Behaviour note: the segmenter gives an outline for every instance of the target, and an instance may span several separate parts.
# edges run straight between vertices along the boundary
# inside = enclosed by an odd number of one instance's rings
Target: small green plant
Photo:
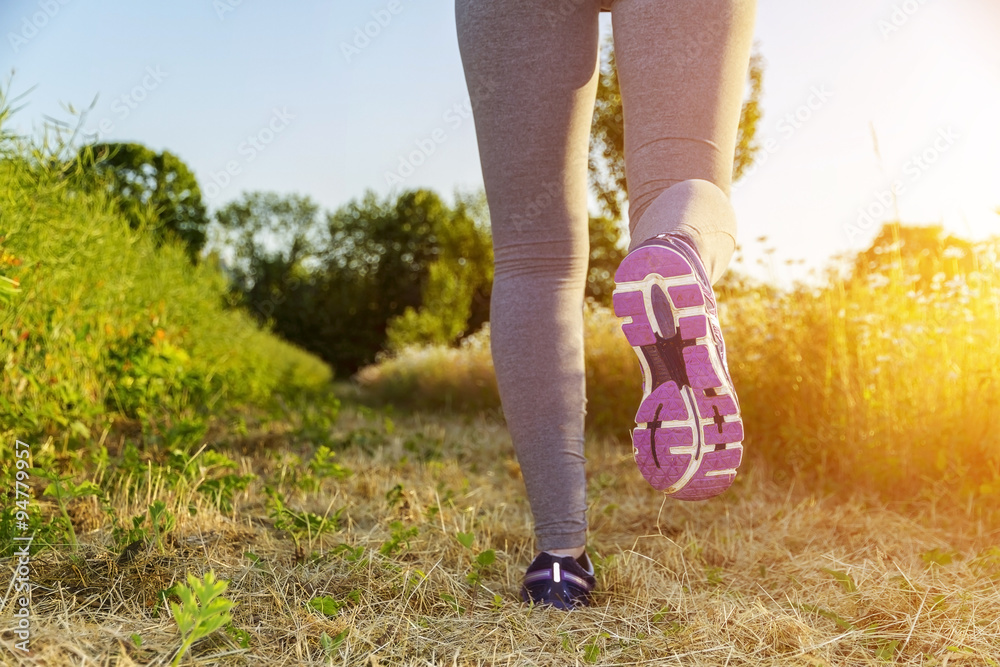
[[[266,571],[265,562],[261,557],[254,553],[250,551],[245,551],[243,556],[252,563],[254,569]]]
[[[311,599],[306,603],[308,607],[328,617],[336,617],[339,613],[340,609],[344,606],[343,602],[338,601],[331,597],[327,596],[319,596]]]
[[[52,544],[54,534],[61,540],[61,530],[56,530],[52,524],[46,522],[38,504],[30,499],[30,491],[15,487],[16,473],[12,465],[10,468],[0,473],[0,483],[11,489],[11,499],[0,508],[0,558],[9,556],[21,546],[13,538],[30,534],[35,537],[28,545],[29,553],[33,554],[48,544]]]
[[[387,492],[385,496],[388,506],[391,508],[398,504],[402,503],[405,497],[403,486],[400,484],[396,484]]]
[[[251,636],[249,632],[245,630],[236,627],[230,623],[224,627],[226,632],[242,649],[248,649],[250,645]]]
[[[950,549],[946,550],[935,548],[920,554],[921,558],[929,567],[934,566],[945,566],[961,558],[961,554],[956,551]]]
[[[441,593],[440,598],[447,603],[457,613],[461,615],[465,612],[465,608],[461,606],[456,597],[450,594],[445,593]]]
[[[411,571],[404,574],[404,595],[408,597],[427,579],[426,573],[419,569],[415,568]]]
[[[350,628],[347,628],[342,631],[331,638],[326,632],[323,632],[320,637],[320,645],[324,652],[324,654],[327,658],[331,658],[333,653],[345,640],[350,632]]]
[[[338,417],[340,408],[340,401],[332,396],[321,401],[313,400],[307,400],[303,397],[301,401],[296,402],[295,409],[287,413],[290,418],[294,415],[299,424],[295,434],[302,439],[322,446],[332,444],[331,435]]]
[[[296,512],[285,506],[284,495],[267,486],[264,491],[268,497],[269,516],[273,519],[275,528],[286,532],[291,536],[297,548],[301,548],[301,542],[304,537],[311,548],[312,540],[328,532],[332,532],[338,530],[340,517],[346,508],[340,508],[332,515],[320,516],[308,511]]]
[[[494,549],[488,549],[475,554],[469,570],[466,576],[466,580],[472,590],[473,605],[475,604],[484,573],[496,560],[496,554]],[[475,539],[474,533],[459,532],[456,536],[456,538],[462,546],[474,553],[473,546]]]
[[[65,534],[73,550],[77,549],[79,545],[71,519],[68,513],[68,504],[70,500],[92,496],[102,497],[102,491],[97,485],[87,480],[76,485],[72,480],[72,476],[63,476],[36,469],[35,474],[39,477],[50,481],[42,495],[53,497],[58,505],[65,530]]]
[[[893,661],[900,644],[900,640],[886,640],[886,641],[879,643],[876,648],[875,654],[875,658],[886,661]]]
[[[370,427],[364,427],[362,428],[354,429],[331,443],[333,447],[339,450],[352,449],[356,448],[367,454],[372,454],[380,448],[388,444],[389,440],[384,432],[378,430]]]
[[[198,488],[198,492],[208,495],[216,506],[222,511],[228,513],[233,511],[233,498],[235,493],[246,490],[251,482],[257,478],[253,473],[243,475],[229,474],[216,478],[203,481]]]
[[[315,492],[319,490],[322,480],[329,478],[340,480],[345,479],[353,474],[351,470],[333,461],[336,455],[327,445],[322,445],[316,451],[307,466],[307,472],[298,475],[295,482],[297,487],[308,492]]]
[[[350,545],[342,543],[333,548],[331,552],[332,555],[340,555],[347,561],[356,563],[360,561],[364,554],[365,550],[364,546],[351,547]]]
[[[407,437],[403,444],[403,449],[408,452],[412,453],[418,461],[425,462],[442,459],[442,448],[443,442],[441,438],[433,437],[429,436],[422,432],[418,432]]]
[[[163,537],[168,533],[173,530],[176,524],[176,519],[172,512],[166,509],[164,501],[156,500],[149,507],[149,514],[154,543],[161,554],[165,553],[163,542]]]
[[[335,454],[328,446],[320,446],[313,456],[308,465],[309,469],[320,479],[331,478],[340,480],[351,476],[352,472],[351,470],[333,461]]]
[[[610,634],[606,632],[602,632],[585,644],[583,645],[584,655],[584,661],[588,663],[596,663],[600,657],[601,651],[601,642],[605,639],[610,638]]]
[[[390,539],[383,543],[378,552],[386,557],[390,557],[402,548],[409,548],[409,540],[417,535],[419,531],[418,527],[414,526],[409,528],[404,527],[403,523],[399,521],[393,521],[390,525],[391,535]]]
[[[194,642],[209,635],[231,622],[230,610],[234,603],[226,598],[220,597],[229,585],[227,581],[216,581],[214,572],[208,571],[202,581],[189,574],[187,578],[188,584],[178,583],[170,591],[181,599],[180,605],[170,601],[170,608],[182,637],[182,643],[172,663],[173,667],[179,664],[184,655]]]
[[[124,526],[120,525],[117,516],[114,512],[114,508],[109,506],[108,513],[111,519],[113,525],[112,534],[113,539],[118,547],[123,550],[129,548],[135,544],[141,544],[145,542],[147,538],[147,531],[143,526],[147,516],[146,511],[131,518],[131,526]]]
[[[837,571],[826,568],[822,568],[822,571],[832,576],[847,594],[852,594],[857,593],[858,590],[856,584],[850,574],[842,571]]]

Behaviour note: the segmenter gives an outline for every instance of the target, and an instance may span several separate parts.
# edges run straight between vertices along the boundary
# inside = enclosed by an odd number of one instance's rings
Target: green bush
[[[83,436],[95,422],[103,422],[116,412],[130,416],[195,409],[204,412],[234,402],[262,400],[280,389],[325,386],[332,374],[321,361],[263,331],[244,313],[226,306],[227,280],[213,261],[191,265],[185,246],[170,241],[158,247],[153,235],[123,217],[114,196],[107,189],[87,187],[77,157],[60,158],[64,150],[5,134],[0,130],[0,272],[19,287],[0,307],[0,357],[4,371],[0,386],[0,430],[16,429],[20,438],[70,427]]]

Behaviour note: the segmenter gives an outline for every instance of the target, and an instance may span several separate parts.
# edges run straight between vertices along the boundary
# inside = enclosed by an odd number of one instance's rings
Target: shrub
[[[246,313],[226,307],[227,281],[213,261],[191,265],[185,247],[177,242],[158,243],[144,228],[133,229],[108,189],[86,187],[78,157],[60,158],[62,150],[5,134],[0,130],[0,252],[4,274],[19,287],[0,307],[0,356],[5,370],[0,385],[0,430],[17,428],[20,437],[70,427],[83,436],[90,425],[118,412],[130,416],[161,412],[175,413],[188,408],[203,411],[231,402],[263,400],[276,390],[298,386],[323,387],[332,375],[321,361],[261,330]]]

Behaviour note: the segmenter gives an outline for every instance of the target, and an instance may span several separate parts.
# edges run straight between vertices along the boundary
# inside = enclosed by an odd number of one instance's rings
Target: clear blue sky
[[[444,114],[468,99],[457,46],[452,0],[398,0],[401,8],[366,48],[348,58],[341,47],[390,0],[296,0],[181,0],[155,3],[120,0],[4,0],[0,5],[0,69],[4,83],[14,67],[13,94],[35,87],[12,123],[20,132],[38,131],[45,115],[69,119],[61,104],[85,107],[99,96],[83,127],[109,141],[136,141],[176,153],[193,168],[213,209],[245,191],[261,189],[308,194],[331,211],[369,189],[388,193],[385,175],[417,141],[442,127],[447,138],[404,185],[431,187],[445,195],[482,185],[472,121],[454,122]],[[886,214],[875,215],[869,227],[857,226],[859,208],[874,206],[893,181],[901,181],[900,210],[906,222],[944,222],[950,230],[976,238],[1000,232],[1000,53],[1000,4],[994,0],[845,0],[837,5],[789,0],[759,0],[756,36],[766,61],[762,138],[772,140],[765,162],[737,186],[733,196],[749,258],[758,258],[756,236],[775,247],[773,277],[781,281],[804,273],[805,268],[784,266],[783,259],[801,258],[818,267],[833,253],[863,249]],[[882,161],[874,156],[871,127],[877,132]]]

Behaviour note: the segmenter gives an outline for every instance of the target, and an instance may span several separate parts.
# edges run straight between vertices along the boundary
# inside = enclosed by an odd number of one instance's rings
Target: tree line
[[[173,239],[186,247],[192,262],[216,261],[231,281],[230,306],[245,308],[283,337],[321,357],[345,375],[374,360],[380,352],[415,344],[451,344],[477,331],[488,320],[493,268],[488,209],[483,191],[455,194],[453,204],[426,188],[379,196],[371,191],[331,212],[325,212],[307,196],[250,191],[211,214],[204,205],[198,181],[185,163],[167,150],[159,153],[136,143],[99,143],[85,146],[78,152],[92,188],[104,188],[129,224],[149,230],[159,241]],[[622,217],[627,205],[621,100],[611,43],[604,46],[591,138],[590,179],[600,210],[590,216],[590,264],[586,294],[596,302],[610,304],[614,272],[624,253]],[[940,228],[908,228],[897,225],[884,229],[870,248],[856,257],[853,269],[858,278],[874,272],[892,256],[888,249],[914,255],[918,270],[931,266],[946,248],[971,251],[966,242],[944,235]],[[749,169],[759,148],[757,141],[764,62],[756,51],[751,58],[733,168],[734,182]],[[968,270],[964,260],[952,263],[956,271]],[[734,276],[731,287],[738,289],[742,279]]]

